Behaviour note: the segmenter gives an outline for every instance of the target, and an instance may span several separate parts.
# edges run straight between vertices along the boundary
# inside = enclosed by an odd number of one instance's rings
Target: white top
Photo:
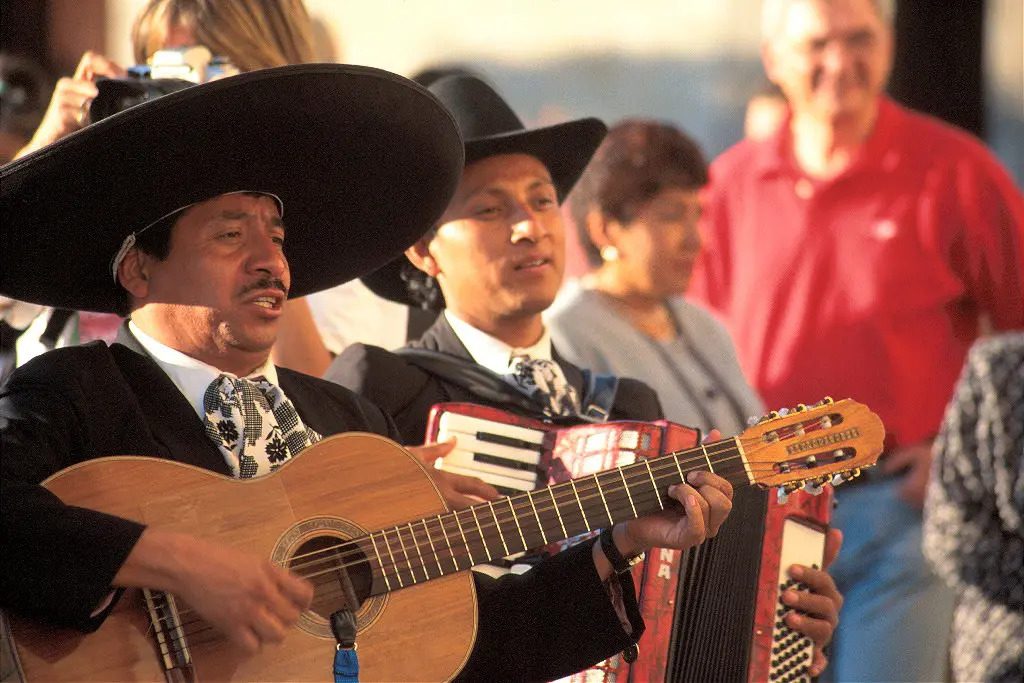
[[[140,329],[132,320],[128,324],[129,329],[141,345],[173,382],[193,407],[200,419],[205,419],[204,395],[210,384],[222,374],[234,376],[182,353],[158,341]],[[246,376],[251,379],[261,377],[278,387],[278,376],[275,367],[268,357],[264,365]]]
[[[392,350],[405,345],[408,327],[408,307],[377,296],[359,280],[354,280],[329,289],[311,294],[306,297],[315,323],[326,348],[332,353],[339,354],[348,346],[354,343],[362,343]]]
[[[504,342],[474,327],[456,316],[449,310],[445,310],[444,314],[456,335],[466,348],[476,363],[500,375],[510,374],[511,370],[510,366],[512,357],[526,355],[533,359],[539,359],[553,361],[551,337],[546,325],[540,339],[530,347],[520,348],[510,346]]]

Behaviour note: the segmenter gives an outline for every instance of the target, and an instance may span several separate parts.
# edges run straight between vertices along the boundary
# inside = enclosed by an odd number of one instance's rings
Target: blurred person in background
[[[878,467],[839,492],[840,504],[832,521],[845,532],[845,549],[833,569],[846,599],[835,641],[832,673],[837,680],[942,680],[946,666],[946,640],[952,616],[952,594],[926,564],[921,551],[921,507],[931,462],[931,445],[966,352],[985,318],[996,330],[1024,327],[1024,200],[1008,174],[977,139],[929,117],[905,110],[882,94],[892,64],[893,34],[887,9],[880,0],[767,0],[764,4],[762,57],[767,74],[784,92],[791,112],[776,134],[763,141],[742,141],[712,164],[705,223],[706,249],[696,268],[691,293],[721,314],[735,341],[745,374],[769,404],[788,405],[825,393],[864,401],[881,416],[887,427],[887,451]]]
[[[209,0],[150,0],[136,17],[131,36],[136,64],[147,64],[158,51],[204,46],[215,56],[225,57],[238,70],[245,71],[315,61],[314,34],[310,18],[301,0],[240,0],[228,2]],[[7,342],[15,349],[3,364],[11,369],[54,347],[100,339],[111,343],[122,320],[116,315],[84,312],[76,314],[27,303],[0,300],[0,314]],[[89,124],[89,107],[98,94],[96,83],[100,78],[124,78],[127,71],[121,66],[95,51],[87,51],[82,57],[73,75],[59,79],[42,120],[27,144],[16,153],[18,158],[55,142]],[[300,306],[298,312],[288,316],[288,324],[282,326],[282,338],[306,339],[316,332],[308,312]]]
[[[950,645],[951,667],[954,681],[1018,682],[1024,679],[1024,478],[1024,332],[1010,332],[979,340],[971,349],[935,444],[935,460],[924,509],[924,553],[938,572],[953,586],[957,594]]]
[[[707,165],[697,144],[670,124],[631,118],[616,125],[610,131],[568,200],[579,238],[593,270],[569,298],[561,302],[549,320],[554,341],[572,362],[593,371],[637,378],[655,389],[668,419],[706,431],[717,427],[726,437],[743,431],[748,417],[765,413],[763,404],[743,376],[728,332],[706,309],[683,298],[702,242],[697,225],[701,215],[700,191],[707,182]]]

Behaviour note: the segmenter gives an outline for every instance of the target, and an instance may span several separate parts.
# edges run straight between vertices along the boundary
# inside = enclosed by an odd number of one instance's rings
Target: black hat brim
[[[367,67],[327,64],[290,66],[244,74],[176,92],[109,117],[0,169],[0,293],[15,299],[81,310],[114,311],[121,297],[109,266],[125,237],[178,208],[234,191],[259,191],[277,194],[283,201],[287,234],[285,248],[292,275],[291,296],[302,296],[369,272],[399,255],[437,221],[455,190],[462,170],[463,146],[453,117],[427,90],[395,74]]]
[[[544,163],[552,177],[560,202],[564,200],[583,172],[607,132],[605,124],[597,118],[585,118],[541,128],[521,130],[483,138],[467,140],[465,144],[465,165],[499,154],[529,154]],[[412,299],[401,272],[414,267],[403,254],[361,278],[362,282],[377,295],[394,302],[416,307],[421,305]],[[443,299],[438,292],[435,308],[444,308]]]

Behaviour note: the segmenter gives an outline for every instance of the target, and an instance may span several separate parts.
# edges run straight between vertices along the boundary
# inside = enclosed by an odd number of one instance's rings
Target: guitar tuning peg
[[[789,496],[789,492],[783,488],[779,487],[776,491],[777,495],[777,502],[781,505],[785,505],[788,501]]]
[[[776,419],[780,417],[780,412],[775,410],[771,410],[766,417],[767,420],[771,420]]]
[[[778,415],[776,416],[785,416],[789,414],[791,409],[783,407],[778,410],[776,414]]]
[[[824,405],[830,405],[834,404],[834,399],[830,396],[826,396],[822,399],[821,404]]]
[[[807,406],[803,403],[799,403],[795,408],[795,412],[804,412],[808,410]]]
[[[747,416],[746,423],[748,427],[754,426],[760,423],[765,418],[757,416]]]
[[[850,479],[855,478],[861,475],[861,468],[856,468],[850,471]]]
[[[803,485],[804,490],[810,494],[815,496],[819,495],[823,492],[822,483],[815,481],[808,481]]]
[[[845,473],[835,473],[831,478],[830,483],[835,487],[846,482],[848,477],[843,474]]]

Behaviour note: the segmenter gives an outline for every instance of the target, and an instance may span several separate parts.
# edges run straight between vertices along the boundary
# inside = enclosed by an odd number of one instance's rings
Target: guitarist
[[[399,254],[437,220],[458,180],[462,159],[461,139],[448,113],[414,84],[383,71],[344,65],[307,65],[251,73],[190,88],[127,110],[0,169],[0,294],[52,306],[128,314],[119,342],[53,350],[18,369],[0,391],[1,502],[4,553],[0,563],[0,607],[55,624],[87,631],[100,628],[123,587],[146,587],[178,594],[244,652],[280,641],[311,601],[311,584],[261,558],[186,535],[64,504],[38,483],[59,470],[102,455],[139,454],[168,458],[236,477],[262,476],[326,435],[355,429],[398,437],[393,422],[379,408],[339,386],[275,366],[268,361],[284,301],[366,273]],[[477,647],[461,678],[500,680],[553,678],[584,667],[624,648],[642,629],[631,591],[620,592],[609,561],[598,545],[560,554],[529,575],[478,585],[482,596]],[[691,483],[670,489],[684,510],[639,519],[618,529],[618,550],[627,556],[656,545],[685,549],[715,534],[730,509],[731,487],[717,476],[701,472]],[[563,634],[573,648],[545,637],[553,630]],[[621,611],[629,613],[628,631],[621,626]]]
[[[401,257],[363,280],[380,295],[405,304],[446,309],[423,336],[408,346],[446,354],[453,369],[472,362],[508,378],[509,386],[522,386],[523,356],[544,361],[543,369],[549,376],[554,367],[556,378],[527,381],[522,390],[537,401],[532,410],[518,402],[503,403],[490,389],[477,391],[438,370],[434,358],[429,366],[416,354],[389,352],[374,346],[354,344],[336,358],[325,376],[362,394],[393,416],[405,444],[422,441],[430,408],[439,402],[462,401],[491,405],[535,417],[552,417],[585,410],[590,401],[584,372],[565,360],[552,345],[541,315],[550,306],[563,280],[564,232],[559,207],[604,137],[606,127],[595,119],[582,119],[540,129],[525,129],[509,106],[489,86],[471,76],[454,76],[437,81],[428,88],[454,113],[465,138],[466,167],[456,193],[438,224]],[[804,566],[801,580],[810,587],[789,604],[805,613],[788,615],[789,625],[811,637],[817,645],[811,675],[819,675],[828,662],[820,649],[830,641],[842,600],[829,574]],[[655,392],[640,381],[620,378],[610,410],[610,419],[656,420],[664,417]],[[837,554],[840,538],[836,531],[829,536],[827,561]],[[546,384],[552,391],[536,390]]]

